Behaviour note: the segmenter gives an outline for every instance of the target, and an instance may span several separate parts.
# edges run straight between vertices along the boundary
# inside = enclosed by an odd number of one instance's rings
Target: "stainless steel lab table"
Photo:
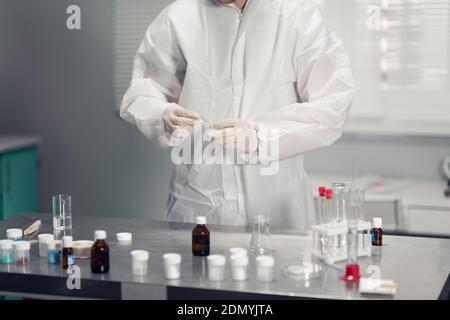
[[[393,299],[387,296],[360,295],[354,286],[349,286],[338,278],[343,272],[327,265],[323,277],[306,281],[297,281],[285,277],[281,270],[283,266],[297,261],[310,250],[312,243],[311,238],[285,233],[273,232],[272,239],[276,261],[276,281],[269,283],[258,283],[253,276],[247,282],[232,282],[229,272],[226,281],[218,283],[207,281],[206,259],[191,256],[191,232],[193,225],[176,223],[154,222],[148,220],[75,216],[73,234],[75,239],[92,239],[94,229],[103,229],[107,230],[111,253],[111,269],[108,274],[100,275],[90,273],[89,260],[75,260],[81,271],[81,289],[67,289],[68,274],[58,265],[48,265],[46,258],[38,258],[38,244],[32,244],[31,263],[25,267],[13,265],[0,265],[0,294],[39,298],[145,299],[267,299],[324,299]],[[383,279],[392,279],[400,284],[400,289],[394,299],[438,299],[445,286],[450,269],[450,240],[386,236],[384,247],[376,251],[372,257],[360,259],[363,272],[371,265],[379,266]],[[230,247],[248,247],[251,234],[242,228],[211,227],[211,253],[226,254]],[[7,228],[25,228],[38,218],[44,223],[40,233],[52,231],[51,216],[46,214],[37,214],[13,218],[0,224],[0,234],[3,239]],[[164,280],[162,255],[168,252],[176,252],[182,254],[181,280],[170,281]],[[131,274],[130,253],[131,249],[144,249],[150,251],[149,276],[135,277]],[[120,246],[115,239],[116,232],[133,232],[133,242],[131,246]]]

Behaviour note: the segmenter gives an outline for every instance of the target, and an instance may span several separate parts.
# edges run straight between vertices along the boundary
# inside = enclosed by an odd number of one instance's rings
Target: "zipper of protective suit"
[[[233,169],[236,187],[237,197],[237,211],[238,215],[243,208],[245,215],[247,212],[244,199],[243,198],[243,191],[242,179],[243,179],[241,172],[240,167],[234,164]],[[237,32],[236,37],[234,41],[232,53],[231,66],[231,74],[233,78],[234,63],[236,47],[241,33],[241,28],[243,19],[245,15],[246,9],[248,6],[248,2],[244,10],[235,9],[239,10],[238,15],[239,13],[239,23]],[[234,81],[232,81],[232,85],[233,107],[234,112],[234,102],[235,96],[234,85]]]

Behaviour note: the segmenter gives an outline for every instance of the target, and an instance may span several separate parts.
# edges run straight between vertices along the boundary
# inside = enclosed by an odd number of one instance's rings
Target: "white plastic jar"
[[[256,257],[256,272],[257,280],[263,282],[272,282],[274,279],[274,271],[275,259],[271,256],[264,255]]]
[[[14,262],[14,258],[13,249],[12,244],[13,246],[13,241],[11,240],[1,240],[0,243],[0,264],[10,264]]]
[[[6,235],[7,239],[14,241],[18,241],[22,240],[23,234],[23,233],[22,229],[7,229],[6,231]]]
[[[235,281],[246,281],[248,278],[248,269],[249,259],[247,255],[243,255],[239,253],[238,254],[232,255],[230,259],[231,261],[231,267],[232,279]]]
[[[132,274],[135,276],[144,276],[148,274],[148,270],[149,252],[144,250],[133,250],[135,251],[131,251],[132,263]]]
[[[39,249],[39,256],[42,257],[47,257],[48,255],[48,243],[53,240],[54,240],[54,236],[51,234],[40,234],[38,235]]]
[[[20,265],[25,265],[29,263],[30,259],[30,251],[31,245],[30,247],[30,242],[26,241],[18,241],[13,243],[14,252],[15,260],[15,264]]]
[[[238,255],[243,256],[248,256],[248,253],[246,249],[244,248],[231,248],[232,249],[229,249],[230,255],[231,256],[229,257]]]
[[[181,264],[182,258],[180,254],[174,253],[168,253],[163,255],[163,258],[165,274],[166,279],[171,280],[173,280],[180,279],[181,275]]]
[[[226,277],[225,273],[226,267],[225,269],[226,263],[226,257],[222,255],[211,255],[207,257],[208,267],[208,277],[210,281],[218,281],[216,282],[224,281]]]

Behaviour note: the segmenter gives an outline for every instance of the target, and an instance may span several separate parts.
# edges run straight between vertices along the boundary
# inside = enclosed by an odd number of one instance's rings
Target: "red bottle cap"
[[[360,280],[361,275],[360,274],[360,269],[358,264],[347,264],[346,269],[346,274],[341,277],[342,280],[347,281],[351,281],[355,282]]]
[[[333,199],[333,191],[332,189],[328,189],[325,191],[326,197],[326,199],[330,200]]]
[[[325,197],[326,189],[326,187],[322,186],[320,186],[318,190],[319,190],[319,196],[321,197]]]

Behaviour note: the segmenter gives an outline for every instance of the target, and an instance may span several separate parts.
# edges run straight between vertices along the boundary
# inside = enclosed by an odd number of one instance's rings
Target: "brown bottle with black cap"
[[[97,230],[94,234],[95,241],[91,249],[91,271],[94,273],[106,273],[110,270],[109,255],[110,250],[108,245],[106,242],[106,231],[102,230]]]
[[[192,233],[192,250],[194,256],[208,256],[210,253],[210,233],[206,226],[206,217],[200,216],[196,217],[196,221],[197,225],[194,229]]]

